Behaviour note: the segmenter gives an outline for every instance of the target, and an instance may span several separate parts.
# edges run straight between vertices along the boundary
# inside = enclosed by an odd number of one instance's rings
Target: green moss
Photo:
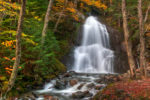
[[[47,79],[52,79],[56,77],[56,75],[52,74],[53,75],[48,75],[43,78]]]
[[[57,70],[56,72],[64,73],[68,70],[67,69],[64,64],[63,64],[57,59],[55,59],[55,63],[56,62],[54,66]]]

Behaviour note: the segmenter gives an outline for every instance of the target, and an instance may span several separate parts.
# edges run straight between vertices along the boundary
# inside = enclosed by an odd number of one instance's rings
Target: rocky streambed
[[[40,90],[36,90],[26,94],[20,97],[20,100],[92,100],[92,97],[98,92],[107,86],[107,84],[115,82],[120,80],[119,75],[117,74],[102,74],[82,73],[78,73],[71,71],[72,72],[68,72],[52,80],[48,83],[45,83],[44,88]]]

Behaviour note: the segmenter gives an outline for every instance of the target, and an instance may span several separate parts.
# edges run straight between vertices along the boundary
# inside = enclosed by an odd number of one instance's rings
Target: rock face
[[[129,68],[128,61],[126,53],[126,50],[124,40],[123,33],[121,33],[114,29],[108,26],[107,25],[107,29],[110,37],[110,44],[111,48],[114,52],[115,57],[114,62],[114,71],[118,73],[122,73],[126,72]]]

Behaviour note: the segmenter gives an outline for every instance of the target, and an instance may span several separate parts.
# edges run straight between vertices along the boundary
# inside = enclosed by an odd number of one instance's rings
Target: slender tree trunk
[[[45,17],[44,26],[42,32],[42,45],[44,43],[47,29],[49,20],[49,17],[52,5],[53,0],[49,0],[49,2],[47,10]]]
[[[13,66],[13,70],[10,77],[8,85],[8,89],[7,92],[9,92],[12,88],[14,86],[17,75],[18,69],[20,63],[21,55],[21,38],[22,28],[24,19],[26,4],[26,0],[22,0],[22,5],[19,18],[18,23],[17,31],[16,38],[16,51],[15,56],[16,54],[16,59],[14,65]]]
[[[61,12],[57,21],[55,25],[53,33],[54,31],[54,34],[57,30],[57,28],[59,24],[62,17],[64,11],[67,4],[68,0],[65,0],[64,2],[64,6],[62,11]]]
[[[150,9],[150,5],[149,5],[146,11],[145,18],[144,17],[144,22],[145,24],[148,18],[148,14]]]
[[[142,9],[142,0],[138,0],[138,13],[139,21],[139,25],[140,39],[140,67],[144,69],[143,71],[146,78],[147,75],[146,74],[146,65],[145,52],[145,45],[144,32],[143,22],[144,24],[143,20]]]
[[[132,49],[131,44],[129,40],[129,31],[127,25],[127,21],[126,8],[126,1],[124,0],[122,0],[122,9],[123,21],[124,35],[125,42],[127,55],[128,57],[128,62],[130,67],[131,77],[134,77],[135,72],[134,74],[135,68],[135,63],[132,53]]]
[[[78,4],[78,0],[74,0],[75,9],[76,7],[77,9]]]

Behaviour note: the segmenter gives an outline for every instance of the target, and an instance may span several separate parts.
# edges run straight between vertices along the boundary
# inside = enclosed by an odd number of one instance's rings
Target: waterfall
[[[88,73],[113,73],[113,64],[114,54],[112,50],[110,50],[109,37],[109,33],[107,31],[106,26],[98,21],[96,17],[92,16],[91,16],[86,19],[86,20],[83,27],[83,33],[82,42],[81,46],[75,48],[74,54],[74,58],[75,58],[73,70],[77,72]]]
[[[75,48],[74,52],[75,62],[74,60],[73,73],[72,71],[59,76],[59,77],[52,80],[47,84],[46,84],[42,90],[38,90],[34,92],[40,96],[36,99],[39,100],[44,100],[44,96],[49,94],[55,97],[58,97],[59,100],[88,100],[93,96],[99,91],[94,87],[98,86],[102,87],[100,90],[104,88],[106,85],[105,80],[104,80],[100,78],[105,76],[106,75],[102,73],[113,73],[113,64],[114,54],[112,50],[110,50],[109,37],[109,35],[107,31],[106,26],[98,21],[96,17],[91,16],[86,19],[83,29],[83,34],[81,46]],[[71,81],[76,81],[77,83],[73,85],[71,85]],[[66,78],[66,75],[70,75],[68,76]],[[86,94],[82,94],[85,93],[86,91]]]

